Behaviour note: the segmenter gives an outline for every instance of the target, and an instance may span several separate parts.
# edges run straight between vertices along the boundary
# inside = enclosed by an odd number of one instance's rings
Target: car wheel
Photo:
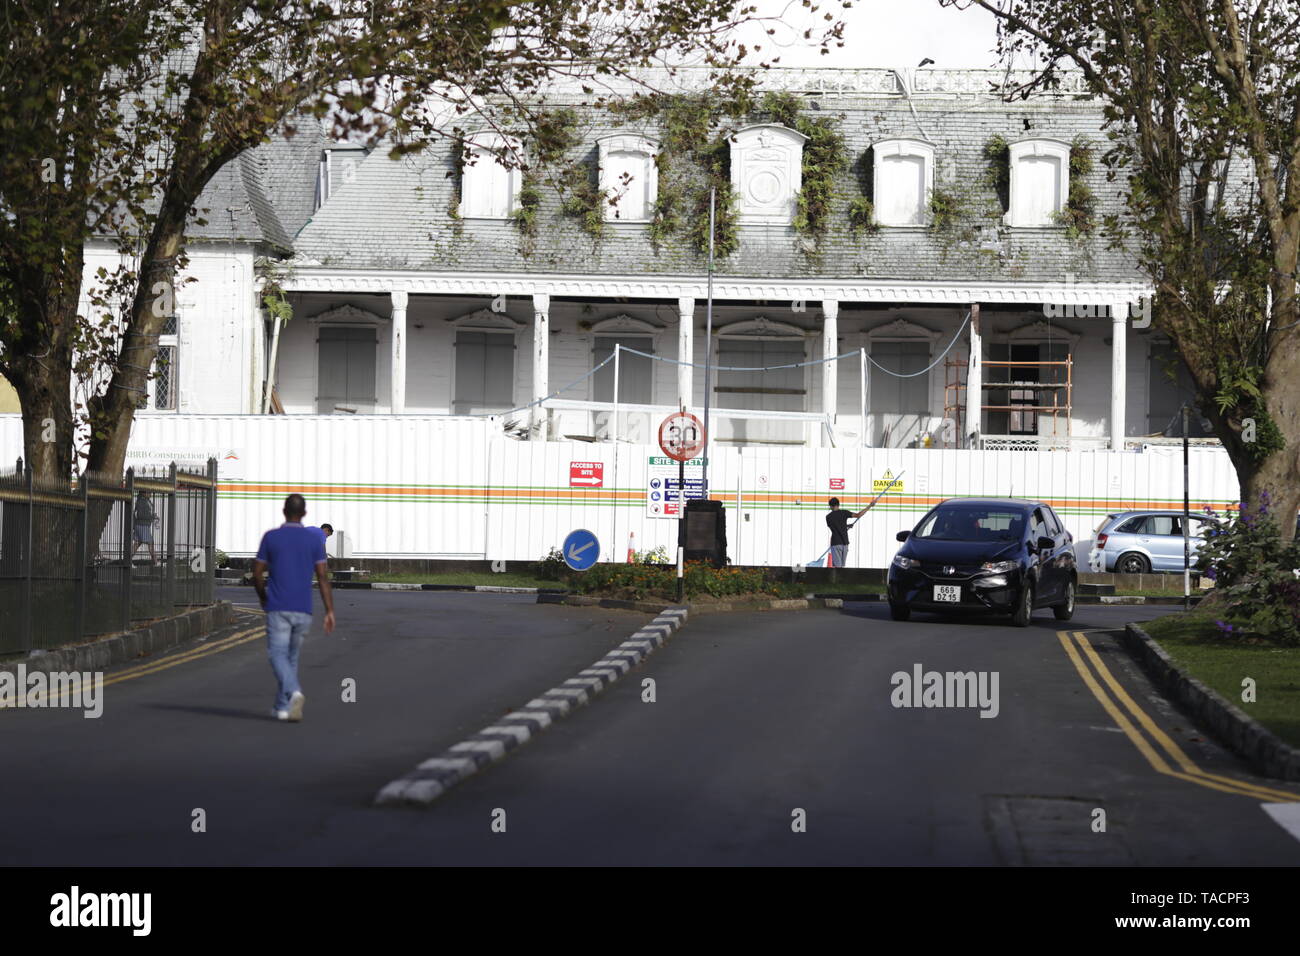
[[[1012,613],[1011,622],[1016,627],[1026,627],[1029,623],[1033,610],[1034,594],[1033,585],[1027,582],[1021,592],[1016,610]]]
[[[895,604],[892,600],[889,604],[891,618],[896,621],[907,621],[910,617],[911,609],[905,605]]]
[[[1116,571],[1123,573],[1141,574],[1151,572],[1150,562],[1141,553],[1129,552],[1121,555],[1117,560],[1115,565]]]
[[[1063,602],[1054,606],[1053,609],[1056,619],[1063,621],[1070,620],[1073,614],[1075,603],[1075,583],[1072,578],[1067,584],[1065,598]]]

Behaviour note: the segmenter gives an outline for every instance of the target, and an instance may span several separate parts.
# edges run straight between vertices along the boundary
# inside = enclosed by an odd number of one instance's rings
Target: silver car
[[[1088,563],[1093,572],[1144,573],[1149,572],[1182,572],[1184,564],[1183,513],[1179,511],[1128,511],[1107,515],[1094,532],[1095,536]],[[1190,543],[1191,561],[1194,566],[1206,530],[1219,525],[1219,520],[1207,514],[1193,512],[1190,516]]]

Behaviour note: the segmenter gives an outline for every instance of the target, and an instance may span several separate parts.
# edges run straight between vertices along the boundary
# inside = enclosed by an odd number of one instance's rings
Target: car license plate
[[[961,591],[960,586],[946,585],[935,585],[933,598],[935,602],[959,602]]]

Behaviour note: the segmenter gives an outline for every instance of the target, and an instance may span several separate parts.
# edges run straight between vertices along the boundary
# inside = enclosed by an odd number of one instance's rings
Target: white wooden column
[[[695,310],[695,300],[690,297],[679,297],[678,302],[679,318],[678,359],[681,364],[677,365],[678,383],[678,403],[689,410],[693,404],[693,367],[689,363],[693,362],[693,326]]]
[[[836,432],[836,416],[838,405],[838,362],[825,361],[822,366],[822,411],[829,421],[832,438]],[[827,359],[838,354],[838,300],[823,300],[822,305],[823,319],[822,358]],[[827,443],[825,429],[818,429],[819,437],[819,445]]]
[[[982,339],[979,304],[972,304],[969,334],[969,349],[965,411],[964,448],[978,448],[982,426]]]
[[[549,393],[549,294],[535,293],[533,297],[534,320],[533,331],[533,364],[532,401],[537,401],[546,397]],[[548,418],[545,411],[539,404],[532,408],[530,433],[533,438],[546,439],[545,424]]]
[[[405,410],[406,366],[406,317],[409,294],[405,291],[390,291],[392,317],[391,342],[390,397],[390,410],[392,414],[403,414]]]
[[[1127,328],[1127,310],[1114,306],[1111,318],[1112,326],[1111,388],[1110,425],[1110,442],[1112,450],[1120,451],[1124,450],[1126,416]]]

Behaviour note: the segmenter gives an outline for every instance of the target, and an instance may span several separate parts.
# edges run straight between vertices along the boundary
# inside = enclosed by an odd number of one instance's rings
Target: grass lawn
[[[1143,628],[1186,670],[1293,746],[1300,746],[1300,648],[1222,641],[1214,624],[1215,613],[1194,610],[1185,614],[1172,614],[1144,624]],[[1241,700],[1242,680],[1248,676],[1256,681],[1256,703],[1246,703]]]
[[[564,583],[551,580],[545,580],[526,573],[514,572],[493,573],[489,572],[463,572],[439,574],[388,573],[376,573],[356,579],[366,581],[388,583],[407,583],[451,585],[462,585],[540,588],[565,588]]]

